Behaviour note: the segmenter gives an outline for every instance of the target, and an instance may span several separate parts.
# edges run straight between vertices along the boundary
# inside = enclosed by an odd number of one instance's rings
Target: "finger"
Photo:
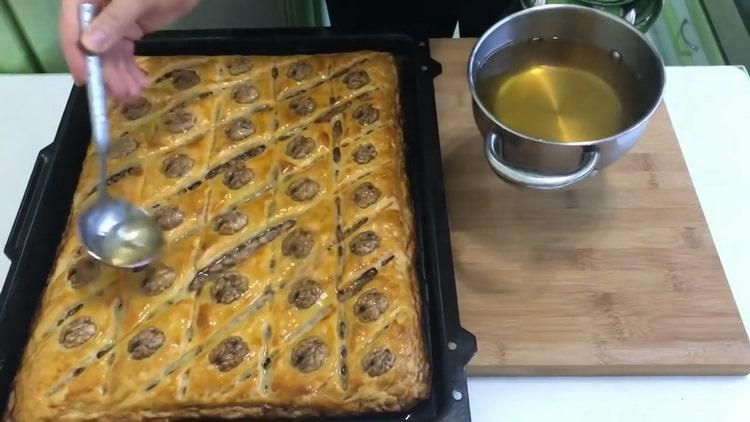
[[[133,99],[139,96],[142,90],[142,87],[135,76],[136,68],[133,55],[133,44],[129,41],[123,41],[123,45],[119,47],[117,52],[118,56],[118,67],[121,73],[127,89],[127,99]]]
[[[78,7],[78,0],[62,0],[58,24],[61,46],[67,64],[76,84],[81,85],[86,83],[84,55],[78,44],[79,38]]]
[[[148,87],[150,85],[150,81],[147,73],[141,69],[136,65],[136,72],[137,76],[136,76],[139,82],[144,89]]]
[[[140,26],[135,23],[124,30],[123,34],[123,38],[133,41],[138,41],[143,37],[144,33]]]
[[[128,93],[127,83],[123,76],[119,66],[119,60],[117,55],[107,53],[102,56],[102,61],[105,84],[111,93],[111,96],[119,100],[127,98]]]
[[[135,42],[127,39],[122,41],[122,46],[124,53],[124,57],[127,58],[126,63],[126,69],[130,76],[137,85],[139,89],[139,94],[148,84],[148,76],[139,68],[134,54],[135,50]]]
[[[124,92],[124,96],[123,99],[130,100],[135,94],[138,90],[137,85],[131,76],[128,69],[128,65],[126,61],[119,52],[116,58],[115,66],[120,77]]]
[[[144,81],[144,76],[142,72],[135,64],[131,62],[128,67],[128,72],[133,81],[137,87],[137,94],[139,97],[147,86],[147,80]]]
[[[127,100],[133,100],[139,97],[142,91],[142,88],[138,82],[133,76],[130,69],[125,67],[122,72],[127,85]]]
[[[130,97],[135,98],[140,96],[145,86],[140,80],[141,73],[135,61],[134,52],[134,42],[124,39],[118,47],[118,54],[120,57],[120,67],[122,71],[127,77]]]
[[[128,31],[135,25],[138,18],[144,9],[147,2],[143,1],[121,0],[112,0],[108,5],[104,7],[88,28],[84,33],[81,39],[83,46],[87,49],[94,52],[101,53],[109,49],[118,41],[123,38]]]

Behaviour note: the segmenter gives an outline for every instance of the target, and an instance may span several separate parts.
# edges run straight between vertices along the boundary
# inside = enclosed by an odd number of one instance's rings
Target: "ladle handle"
[[[87,82],[88,101],[93,139],[98,153],[100,162],[100,194],[106,193],[106,157],[109,146],[109,126],[107,114],[106,99],[101,61],[101,57],[95,54],[87,52],[85,59]],[[85,31],[93,20],[97,12],[97,6],[91,3],[84,2],[79,5],[79,22],[81,33]]]

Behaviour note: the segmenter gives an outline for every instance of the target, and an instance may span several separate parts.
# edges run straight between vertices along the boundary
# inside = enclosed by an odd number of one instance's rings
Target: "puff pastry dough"
[[[75,215],[90,202],[97,177],[93,151],[89,151],[74,200],[72,216],[16,380],[11,417],[16,421],[135,420],[150,418],[316,416],[404,410],[429,394],[429,366],[421,328],[420,301],[413,262],[414,233],[405,172],[396,69],[392,56],[374,51],[310,56],[139,57],[139,65],[148,72],[152,85],[136,104],[110,106],[114,144],[109,163],[111,193],[148,209],[165,231],[167,245],[160,261],[136,271],[108,268],[87,258],[75,235]]]

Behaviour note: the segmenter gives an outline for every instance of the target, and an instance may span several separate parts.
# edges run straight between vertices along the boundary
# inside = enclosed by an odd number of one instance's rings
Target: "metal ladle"
[[[92,54],[86,54],[87,89],[93,138],[98,154],[100,178],[97,189],[98,199],[80,215],[78,222],[79,235],[83,244],[93,258],[117,267],[132,268],[146,265],[158,255],[164,243],[161,229],[143,210],[127,202],[109,196],[107,192],[107,155],[109,147],[109,128],[101,60],[99,56]],[[96,15],[96,6],[89,3],[81,3],[79,9],[79,19],[81,31],[85,30]]]

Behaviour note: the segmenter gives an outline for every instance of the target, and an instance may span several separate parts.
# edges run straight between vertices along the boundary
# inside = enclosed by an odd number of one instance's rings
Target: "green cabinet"
[[[720,47],[715,37],[700,0],[666,0],[661,15],[647,34],[658,48],[666,65],[720,65],[725,63]]]
[[[58,24],[57,20],[59,5],[59,1],[43,0],[0,0],[0,2],[5,2],[18,23],[20,34],[25,40],[30,49],[29,54],[33,57],[40,67],[39,71],[48,72],[66,72],[67,68],[58,42]]]
[[[27,44],[21,34],[17,23],[7,4],[0,0],[0,53],[0,73],[28,73],[38,70]]]

